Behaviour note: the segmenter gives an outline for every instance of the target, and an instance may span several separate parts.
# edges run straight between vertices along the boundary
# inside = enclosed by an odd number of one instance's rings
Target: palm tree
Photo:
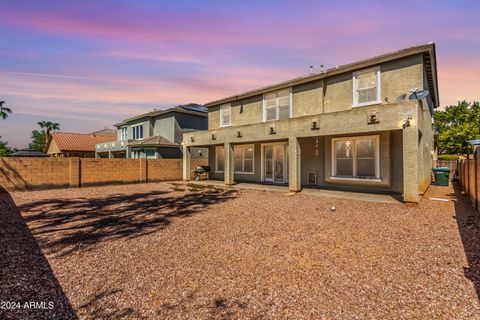
[[[12,110],[10,108],[6,107],[6,105],[5,101],[0,101],[0,116],[2,119],[6,119],[8,116],[8,114],[12,113]]]
[[[56,130],[60,130],[60,126],[59,123],[48,121],[41,121],[37,123],[44,131],[45,129],[45,139],[47,144],[48,142],[48,140],[50,132]]]

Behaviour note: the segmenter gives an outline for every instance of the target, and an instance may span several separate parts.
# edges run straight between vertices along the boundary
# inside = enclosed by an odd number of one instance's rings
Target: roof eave
[[[436,72],[435,45],[432,41],[431,43],[429,43],[404,49],[367,59],[341,66],[329,69],[323,72],[290,80],[242,93],[222,99],[216,100],[207,103],[203,105],[208,108],[222,104],[266,93],[270,91],[274,91],[288,88],[297,85],[314,81],[331,76],[347,72],[353,71],[357,69],[368,67],[372,65],[394,60],[428,51],[434,60],[435,64],[435,79],[437,79]],[[436,89],[436,94],[438,98],[438,89]]]

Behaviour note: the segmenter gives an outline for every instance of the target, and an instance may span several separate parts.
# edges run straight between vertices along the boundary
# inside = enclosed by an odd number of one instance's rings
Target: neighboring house
[[[183,133],[198,130],[206,130],[208,127],[208,115],[206,107],[196,104],[188,104],[174,107],[166,110],[156,110],[131,118],[127,119],[122,122],[115,125],[117,129],[117,139],[112,143],[100,143],[96,145],[96,157],[102,157],[107,158],[111,157],[130,158],[147,158],[151,159],[162,158],[182,158],[182,149],[180,144],[183,139]],[[193,153],[193,157],[198,158],[207,157],[209,151],[200,149],[195,149]]]
[[[61,157],[70,157],[95,158],[95,146],[99,143],[110,143],[116,140],[116,135],[87,133],[88,134],[77,133],[61,132],[55,131],[57,132],[51,132],[46,146],[47,154],[48,156]]]
[[[192,174],[189,168],[191,147],[209,147],[209,163],[214,171],[213,178],[224,180],[225,184],[232,184],[237,181],[288,184],[290,191],[299,191],[304,186],[388,192],[403,194],[404,202],[417,202],[430,184],[433,150],[432,110],[439,105],[435,48],[432,42],[353,63],[266,87],[238,94],[205,104],[209,112],[209,122],[208,131],[184,133],[184,180],[190,180]],[[411,90],[429,89],[430,95],[418,101]]]
[[[473,154],[476,155],[476,159],[478,159],[480,154],[480,140],[469,140],[468,142],[473,145],[473,150],[474,148]]]
[[[116,130],[105,127],[106,128],[93,132],[91,132],[91,134],[102,135],[117,135],[117,134]]]
[[[33,149],[22,149],[15,152],[8,155],[8,156],[15,157],[46,157],[47,155],[43,152],[38,151]]]

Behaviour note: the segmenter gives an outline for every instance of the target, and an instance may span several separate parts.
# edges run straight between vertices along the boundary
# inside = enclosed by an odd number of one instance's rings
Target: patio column
[[[183,145],[183,180],[185,181],[187,181],[191,180],[191,148],[185,145]]]
[[[230,142],[225,142],[224,145],[224,183],[227,185],[233,185],[234,183],[234,151],[233,146]]]
[[[301,191],[301,151],[299,143],[297,137],[289,137],[288,150],[288,173],[289,187],[289,191],[296,192]]]
[[[419,173],[418,175],[419,167],[419,136],[416,124],[403,129],[403,182],[404,202],[418,203],[420,199],[419,192]]]

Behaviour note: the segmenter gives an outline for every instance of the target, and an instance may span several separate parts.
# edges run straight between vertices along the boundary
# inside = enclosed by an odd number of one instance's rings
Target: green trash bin
[[[435,180],[438,186],[447,186],[449,185],[449,181],[450,169],[447,167],[440,167],[438,168],[434,168],[432,169],[435,176]]]

